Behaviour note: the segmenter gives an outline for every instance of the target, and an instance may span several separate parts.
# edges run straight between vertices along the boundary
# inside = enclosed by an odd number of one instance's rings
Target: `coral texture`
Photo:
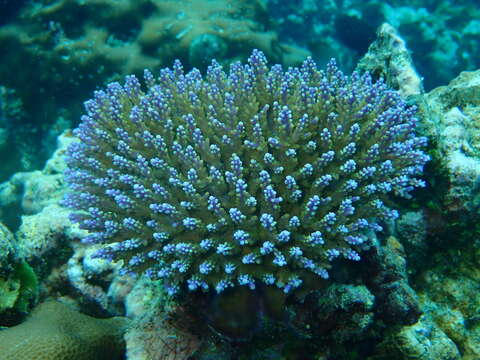
[[[11,315],[16,312],[26,313],[30,304],[36,301],[37,295],[38,284],[36,276],[32,269],[28,264],[24,262],[18,251],[14,237],[7,227],[0,222],[0,321],[5,324],[3,316],[7,311]]]
[[[4,224],[0,222],[0,275],[8,274],[12,269],[13,260],[17,259],[17,250],[15,244],[15,240],[13,235],[9,229]]]
[[[420,306],[417,296],[415,292],[408,283],[406,256],[402,244],[393,236],[385,240],[383,246],[372,246],[365,260],[365,264],[368,271],[367,283],[369,288],[374,293],[377,310],[377,317],[382,319],[384,323],[389,325],[400,324],[410,325],[415,323],[419,318],[422,312]]]
[[[388,85],[393,88],[398,90],[400,94],[404,97],[421,94],[423,91],[422,79],[417,73],[413,65],[409,49],[407,47],[405,41],[391,25],[384,23],[378,30],[376,39],[370,46],[368,51],[359,62],[357,68],[363,69],[378,77],[385,78]]]
[[[478,284],[480,280],[480,251],[478,247],[478,235],[473,238],[468,238],[471,244],[470,248],[465,246],[462,250],[453,249],[448,252],[444,252],[434,256],[435,266],[422,273],[420,279],[419,297],[423,308],[430,319],[455,345],[461,353],[461,358],[467,360],[480,359],[480,324],[478,320],[478,309],[480,305],[480,298],[478,294]],[[455,257],[457,252],[461,253],[457,261]],[[462,241],[458,236],[455,240]],[[443,286],[438,286],[439,282]]]
[[[124,86],[114,82],[85,103],[87,113],[75,133],[81,141],[72,145],[67,152],[69,169],[66,176],[72,190],[65,198],[64,204],[76,210],[70,218],[91,232],[84,242],[106,244],[96,255],[102,258],[123,261],[123,272],[128,273],[144,273],[153,278],[162,278],[172,294],[183,286],[191,290],[214,288],[218,293],[237,284],[253,288],[260,283],[277,286],[288,292],[304,283],[329,278],[328,269],[336,257],[360,261],[359,251],[368,245],[368,232],[382,230],[377,220],[397,218],[398,212],[385,205],[390,194],[407,197],[413,188],[425,186],[418,178],[428,157],[419,148],[427,143],[425,138],[415,136],[415,108],[409,106],[381,81],[373,83],[369,74],[346,76],[331,61],[325,71],[319,71],[310,57],[298,68],[284,70],[278,64],[269,68],[264,54],[254,50],[247,64],[233,63],[228,74],[214,60],[203,78],[198,69],[185,73],[180,62],[175,62],[172,69],[163,69],[158,78],[145,71],[146,93],[135,76],[127,76]]]
[[[375,360],[391,359],[394,360],[414,359],[423,360],[469,360],[470,358],[461,356],[455,343],[440,328],[427,317],[423,316],[419,321],[412,325],[398,328],[392,327],[383,340],[377,347],[374,355],[368,359]]]
[[[440,209],[463,214],[470,213],[475,217],[480,213],[480,70],[472,72],[463,72],[446,86],[442,86],[433,90],[426,95],[425,117],[429,120],[426,122],[428,134],[438,143],[435,155],[448,178],[448,186],[441,200],[443,204]]]
[[[54,301],[49,301],[39,306],[32,314],[31,318],[19,325],[0,332],[0,351],[3,360],[28,360],[34,359],[43,360],[64,360],[75,359],[79,360],[110,359],[120,359],[125,347],[122,336],[122,329],[125,324],[125,319],[119,317],[108,319],[96,319],[77,312],[65,305]]]
[[[182,329],[174,324],[165,313],[161,312],[157,307],[156,311],[152,311],[141,317],[131,326],[125,336],[127,347],[127,353],[128,359],[137,360],[159,359],[170,360],[185,360],[190,359],[192,355],[201,346],[201,340],[196,336]]]
[[[0,221],[10,228],[15,230],[19,227],[21,220],[21,215],[37,215],[50,205],[57,206],[59,201],[63,196],[65,191],[65,187],[63,173],[65,169],[65,152],[69,144],[78,140],[71,133],[66,131],[57,138],[57,148],[45,165],[42,170],[37,170],[29,172],[19,172],[15,174],[7,181],[0,183]],[[49,224],[44,224],[45,228]]]

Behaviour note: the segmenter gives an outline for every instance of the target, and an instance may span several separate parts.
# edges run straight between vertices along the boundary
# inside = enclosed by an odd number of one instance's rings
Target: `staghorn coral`
[[[72,190],[64,199],[64,205],[76,210],[70,218],[91,232],[83,242],[107,244],[96,255],[101,258],[123,261],[123,273],[143,273],[152,278],[163,278],[170,294],[183,287],[193,290],[214,288],[218,293],[237,284],[253,289],[260,283],[277,286],[287,293],[303,284],[310,289],[320,279],[327,279],[331,262],[337,258],[360,261],[359,251],[369,245],[369,232],[382,230],[377,220],[397,218],[397,211],[385,205],[390,193],[407,198],[413,188],[424,186],[424,182],[416,178],[429,158],[419,148],[425,144],[426,138],[415,136],[415,111],[381,81],[373,83],[369,74],[346,76],[331,61],[325,71],[318,71],[313,60],[307,59],[300,68],[290,68],[285,72],[279,64],[268,69],[266,57],[256,49],[245,65],[234,63],[227,75],[215,60],[203,78],[198,69],[185,73],[180,62],[175,62],[172,69],[163,69],[157,79],[149,72],[145,72],[146,93],[135,76],[128,76],[124,86],[114,82],[85,103],[87,112],[76,132],[81,141],[72,145],[67,152],[68,169],[66,176]]]

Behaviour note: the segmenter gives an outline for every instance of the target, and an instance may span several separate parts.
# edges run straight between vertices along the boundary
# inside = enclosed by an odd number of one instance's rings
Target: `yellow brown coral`
[[[47,301],[37,307],[28,320],[21,324],[0,332],[0,352],[2,360],[87,360],[118,359],[122,356],[124,349],[122,330],[126,320],[119,317],[108,319],[97,319],[80,313],[61,303],[54,301]]]

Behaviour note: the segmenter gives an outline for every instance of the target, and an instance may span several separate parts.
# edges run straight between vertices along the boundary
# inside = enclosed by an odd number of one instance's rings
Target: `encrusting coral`
[[[48,301],[38,306],[27,321],[19,325],[0,331],[0,352],[2,360],[87,360],[120,359],[125,349],[122,335],[125,319],[119,317],[108,319],[96,319],[77,312],[66,305],[55,301]]]
[[[87,112],[75,133],[81,140],[70,147],[67,153],[68,170],[66,176],[72,191],[64,198],[64,204],[76,210],[70,218],[91,232],[83,242],[107,244],[95,256],[111,260],[123,260],[123,273],[143,273],[152,278],[163,278],[169,292],[174,293],[180,289],[201,290],[215,289],[219,293],[230,287],[240,285],[254,289],[258,284],[275,285],[288,293],[303,284],[307,289],[319,280],[329,278],[328,270],[332,261],[337,258],[360,261],[359,251],[369,246],[370,232],[383,230],[378,220],[396,219],[398,212],[387,206],[390,194],[408,198],[415,187],[424,187],[424,181],[417,179],[429,157],[420,149],[427,139],[415,135],[415,108],[407,105],[397,92],[388,89],[382,81],[373,82],[369,74],[346,76],[331,61],[324,72],[309,58],[298,68],[283,69],[278,64],[269,68],[264,54],[255,49],[247,64],[233,63],[228,74],[214,60],[203,78],[197,69],[185,73],[180,62],[175,62],[172,69],[161,69],[158,79],[146,70],[144,90],[135,76],[127,76],[124,86],[112,82],[105,91],[96,91],[93,99],[85,103]]]

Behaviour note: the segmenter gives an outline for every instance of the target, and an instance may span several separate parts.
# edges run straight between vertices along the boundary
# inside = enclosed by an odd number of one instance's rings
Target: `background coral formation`
[[[267,6],[277,27],[282,39],[291,39],[310,50],[319,59],[326,61],[334,54],[345,67],[353,68],[355,64],[364,54],[375,37],[375,29],[386,21],[398,29],[409,45],[417,68],[425,77],[425,87],[429,90],[436,86],[446,83],[461,71],[477,69],[480,64],[478,38],[480,28],[478,18],[479,10],[477,1],[471,0],[457,2],[446,0],[436,1],[424,0],[402,1],[393,0],[383,1],[376,0],[364,1],[351,0],[343,1],[325,1],[305,0],[295,1],[267,0]]]
[[[29,154],[28,161],[22,164],[16,163],[16,171],[38,167],[48,156],[54,148],[54,139],[60,133],[77,122],[81,102],[98,84],[133,73],[139,74],[146,68],[156,71],[177,58],[181,59],[189,66],[204,67],[214,57],[223,62],[246,58],[253,47],[260,48],[274,61],[288,64],[299,63],[309,53],[298,47],[281,43],[276,32],[269,25],[268,14],[260,1],[146,0],[96,0],[87,2],[79,0],[29,2],[22,7],[18,2],[19,15],[0,27],[0,46],[4,51],[0,73],[0,84],[12,89],[23,103],[22,132],[27,132],[28,144],[40,150]],[[15,142],[17,149],[27,140],[19,134],[11,134],[10,143]]]

